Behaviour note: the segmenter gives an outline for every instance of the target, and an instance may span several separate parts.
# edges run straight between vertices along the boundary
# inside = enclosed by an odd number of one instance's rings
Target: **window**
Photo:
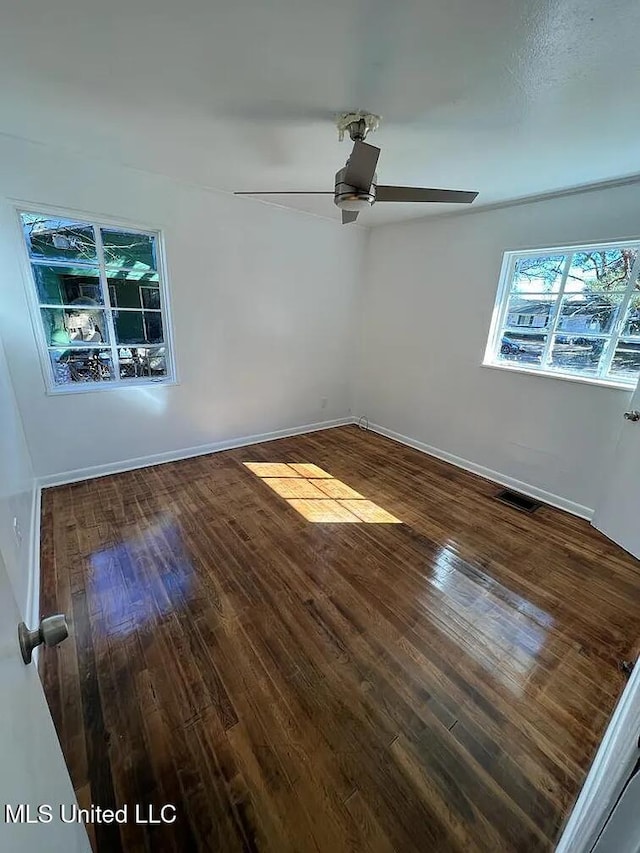
[[[636,384],[640,370],[640,243],[625,243],[546,250],[505,253],[497,299],[484,364],[536,372],[548,375],[611,383],[631,387]]]
[[[77,220],[61,216],[22,211],[20,218],[33,279],[38,327],[45,372],[52,392],[170,381],[173,377],[165,285],[163,278],[159,233]]]

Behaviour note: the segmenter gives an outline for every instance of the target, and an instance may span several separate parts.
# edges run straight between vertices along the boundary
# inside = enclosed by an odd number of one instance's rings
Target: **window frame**
[[[562,254],[567,256],[556,299],[550,310],[550,324],[531,333],[547,335],[540,363],[544,363],[553,346],[553,339],[556,334],[570,334],[557,328],[566,284],[574,253],[627,248],[638,250],[625,288],[618,288],[613,292],[622,294],[622,302],[609,332],[579,333],[579,337],[605,339],[606,350],[603,356],[608,371],[619,342],[626,337],[622,332],[627,309],[634,292],[634,284],[640,277],[640,238],[634,237],[629,239],[592,243],[582,243],[560,246],[511,249],[504,252],[485,352],[481,366],[534,376],[601,386],[628,391],[635,389],[639,380],[598,374],[583,374],[545,367],[499,361],[499,344],[506,333],[505,328],[515,264],[520,258]],[[522,326],[522,330],[530,328]]]
[[[172,318],[164,233],[162,227],[141,225],[128,219],[111,217],[80,210],[14,200],[13,206],[21,251],[23,279],[34,337],[36,341],[46,395],[89,393],[135,387],[148,387],[152,385],[170,386],[179,384],[175,358]],[[103,301],[100,310],[104,312],[105,324],[110,341],[93,349],[109,349],[113,366],[113,380],[57,384],[54,379],[50,356],[51,347],[47,341],[41,314],[43,308],[65,309],[63,305],[44,304],[40,302],[32,265],[99,269],[96,281],[100,285]],[[100,228],[117,229],[125,232],[149,236],[155,238],[155,253],[160,303],[160,309],[125,309],[112,303],[103,248]],[[113,317],[120,311],[137,311],[143,315],[147,310],[160,314],[163,328],[163,342],[167,372],[165,376],[120,378],[118,348],[135,348],[135,344],[117,344]],[[93,227],[96,241],[96,260],[90,263],[71,259],[59,260],[30,258],[21,217],[24,213],[68,218]],[[131,269],[123,266],[117,270]]]

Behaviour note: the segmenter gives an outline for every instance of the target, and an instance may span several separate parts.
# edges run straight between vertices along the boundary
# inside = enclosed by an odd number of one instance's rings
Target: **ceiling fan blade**
[[[302,194],[306,195],[315,194],[334,195],[334,191],[242,191],[240,192],[234,192],[233,195],[273,195]]]
[[[416,202],[449,203],[473,203],[479,192],[413,187],[391,186],[378,185],[376,191],[376,202]]]
[[[348,161],[345,174],[343,179],[345,183],[358,189],[369,190],[372,184],[380,151],[380,149],[361,141],[356,140],[351,154]]]
[[[358,215],[358,211],[342,210],[342,224],[348,224],[353,222],[357,219]]]

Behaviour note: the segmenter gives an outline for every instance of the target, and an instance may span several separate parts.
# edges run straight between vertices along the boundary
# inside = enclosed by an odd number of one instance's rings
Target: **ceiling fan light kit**
[[[346,165],[335,174],[334,203],[341,211],[343,225],[355,222],[360,212],[378,202],[472,203],[479,193],[473,191],[446,190],[427,188],[377,185],[376,170],[380,149],[364,141],[368,134],[378,129],[380,116],[360,110],[341,114],[335,118],[340,141],[347,131],[354,145]],[[304,191],[237,192],[236,195],[304,194]],[[315,191],[311,191],[315,194],[329,194]]]

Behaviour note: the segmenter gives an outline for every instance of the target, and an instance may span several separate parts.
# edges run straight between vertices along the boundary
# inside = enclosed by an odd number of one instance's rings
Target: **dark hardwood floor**
[[[550,851],[574,801],[624,682],[616,662],[633,654],[640,634],[640,565],[581,520],[545,506],[530,517],[492,500],[496,485],[371,433],[344,427],[47,490],[43,494],[41,611],[67,613],[72,637],[40,658],[46,694],[81,805],[173,804],[179,817],[172,826],[96,825],[90,829],[96,851],[311,851]],[[313,463],[360,494],[355,497],[338,484],[322,483],[316,470],[248,467],[243,462]],[[379,511],[366,498],[403,523],[357,523]],[[346,523],[313,523],[309,518],[340,514]],[[303,473],[299,484],[281,482]]]

